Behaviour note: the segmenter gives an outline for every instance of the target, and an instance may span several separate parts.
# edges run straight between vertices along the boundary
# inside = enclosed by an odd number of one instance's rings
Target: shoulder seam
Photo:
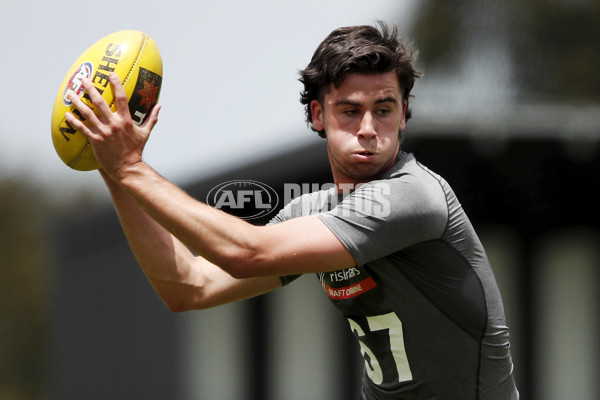
[[[450,223],[450,208],[447,194],[442,184],[440,175],[435,174],[428,168],[419,162],[420,161],[415,160],[418,167],[426,173],[430,175],[438,183],[439,187],[443,194],[445,199],[446,211],[446,223],[444,228],[440,235],[440,239],[444,239],[444,235],[447,231]]]

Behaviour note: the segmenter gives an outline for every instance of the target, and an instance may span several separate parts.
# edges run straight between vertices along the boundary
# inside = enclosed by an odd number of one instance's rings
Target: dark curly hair
[[[332,84],[338,88],[348,73],[372,74],[396,71],[400,87],[407,104],[415,81],[422,74],[413,68],[412,63],[416,58],[416,52],[406,40],[398,37],[398,31],[396,25],[390,28],[384,21],[378,21],[379,28],[367,25],[363,25],[339,28],[330,33],[318,47],[306,69],[301,71],[299,81],[303,83],[304,89],[301,93],[301,102],[305,107],[306,121],[318,135],[325,138],[325,132],[316,130],[312,124],[312,116],[310,104],[314,99],[322,103],[324,95],[328,92]],[[407,121],[411,116],[411,110],[407,107],[405,117]]]

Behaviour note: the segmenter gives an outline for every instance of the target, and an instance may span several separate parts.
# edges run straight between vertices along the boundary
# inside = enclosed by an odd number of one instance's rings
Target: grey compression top
[[[506,325],[501,296],[482,244],[451,188],[445,180],[418,162],[413,155],[401,151],[396,163],[381,179],[364,184],[354,191],[340,194],[336,188],[305,194],[291,201],[270,223],[276,223],[301,216],[317,214],[353,256],[357,265],[349,269],[316,274],[326,294],[349,324],[360,345],[365,359],[362,400],[413,399],[455,399],[460,400],[519,399],[513,378],[508,329]],[[281,277],[283,284],[287,284],[298,276]]]

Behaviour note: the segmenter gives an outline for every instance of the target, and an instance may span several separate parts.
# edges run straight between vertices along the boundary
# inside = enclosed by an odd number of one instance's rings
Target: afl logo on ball
[[[85,78],[91,78],[93,71],[93,64],[88,61],[77,67],[70,77],[64,89],[63,96],[63,104],[66,106],[70,106],[71,104],[67,97],[69,93],[75,93],[80,98],[84,91],[82,84],[82,80]]]
[[[233,215],[246,220],[250,220],[265,217],[274,211],[279,203],[277,192],[267,185],[263,183],[251,180],[235,180],[222,183],[212,188],[209,192],[206,199],[207,204]]]

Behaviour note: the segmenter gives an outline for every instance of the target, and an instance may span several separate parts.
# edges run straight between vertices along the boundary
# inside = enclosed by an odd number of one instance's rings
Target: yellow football
[[[108,78],[109,73],[114,71],[122,82],[127,95],[130,112],[135,124],[141,124],[158,101],[162,80],[162,58],[154,41],[145,33],[133,30],[123,30],[104,37],[85,50],[68,71],[58,91],[53,108],[51,126],[53,145],[58,155],[64,163],[75,170],[86,171],[99,168],[87,138],[65,120],[65,112],[70,112],[84,122],[84,118],[66,97],[72,92],[80,96],[85,103],[93,107],[82,86],[82,79],[88,77],[114,112],[115,108],[114,97]]]

